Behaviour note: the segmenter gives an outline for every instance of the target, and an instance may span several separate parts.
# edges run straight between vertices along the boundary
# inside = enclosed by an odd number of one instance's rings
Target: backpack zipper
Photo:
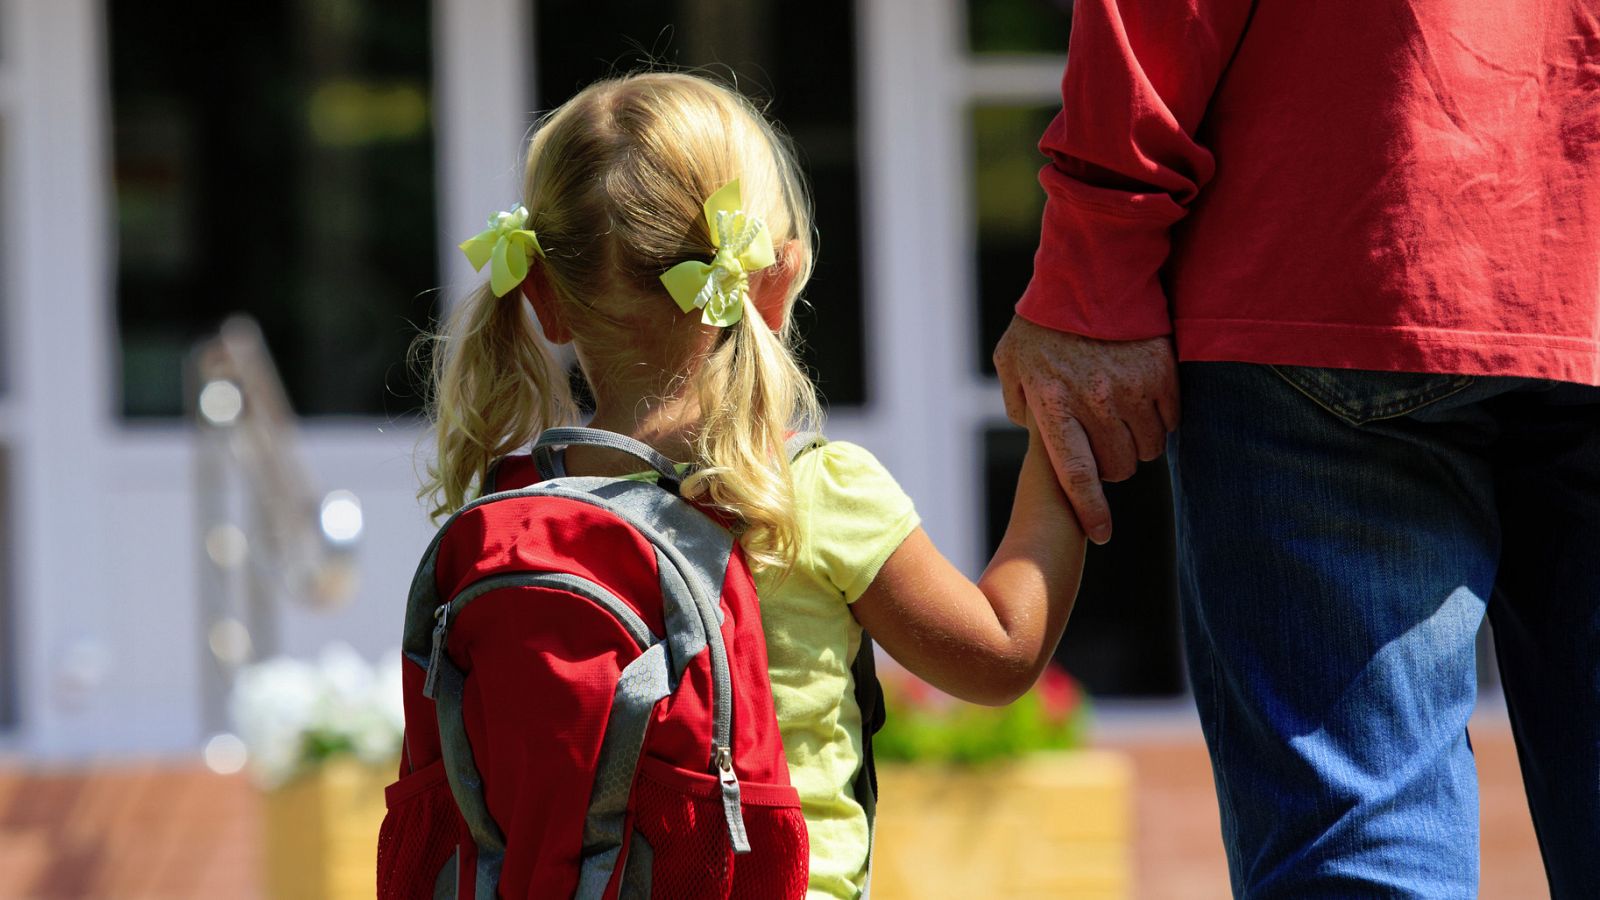
[[[450,601],[436,608],[428,670],[423,689],[424,695],[430,699],[436,698],[438,673],[446,650],[449,627],[453,617],[479,596],[496,590],[515,587],[543,587],[574,593],[595,603],[614,617],[630,635],[641,651],[659,641],[642,618],[614,594],[590,580],[563,572],[514,572],[488,576],[468,584]]]
[[[748,853],[751,849],[742,813],[742,804],[739,780],[733,768],[731,746],[716,746],[714,757],[714,765],[721,787],[721,796],[732,845],[735,853]]]
[[[427,673],[422,691],[425,697],[431,699],[436,698],[438,675],[447,635],[449,614],[451,606],[448,602],[436,608],[434,616],[436,622],[432,634],[432,642]]]

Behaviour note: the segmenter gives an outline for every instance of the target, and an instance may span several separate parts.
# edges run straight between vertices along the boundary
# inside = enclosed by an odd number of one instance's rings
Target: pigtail
[[[734,514],[745,526],[740,538],[752,563],[759,568],[793,566],[798,548],[798,526],[786,443],[792,428],[814,427],[822,418],[813,385],[795,358],[787,326],[782,334],[773,332],[754,309],[748,309],[702,365],[696,391],[702,406],[702,427],[697,439],[698,471],[683,483],[685,496],[707,499],[714,505]]]
[[[791,308],[810,275],[812,248],[810,208],[791,147],[749,102],[733,91],[694,76],[661,73],[630,76],[593,84],[541,122],[528,149],[521,200],[538,215],[505,213],[463,248],[478,267],[506,240],[524,241],[571,336],[598,398],[617,383],[650,384],[662,400],[688,400],[700,413],[691,434],[695,470],[682,485],[685,495],[725,511],[736,523],[749,560],[758,567],[788,567],[799,549],[794,497],[785,445],[791,429],[817,427],[822,419],[814,388],[795,356]],[[532,440],[541,430],[576,419],[567,379],[545,348],[525,302],[510,293],[499,300],[485,287],[462,304],[436,345],[431,411],[437,428],[438,454],[421,492],[438,518],[463,506],[495,460]],[[772,329],[752,305],[708,342],[700,311],[687,316],[663,289],[662,273],[685,262],[716,257],[703,208],[711,194],[738,179],[748,193],[747,213],[763,221],[781,254],[774,263],[786,289],[779,329]],[[502,289],[519,274],[499,263]]]
[[[437,456],[418,495],[431,504],[431,515],[436,520],[457,511],[481,485],[492,463],[527,444],[543,429],[576,421],[576,407],[564,372],[547,347],[520,292],[497,298],[487,284],[467,296],[454,310],[443,333],[433,337],[433,393],[429,405],[436,432]]]

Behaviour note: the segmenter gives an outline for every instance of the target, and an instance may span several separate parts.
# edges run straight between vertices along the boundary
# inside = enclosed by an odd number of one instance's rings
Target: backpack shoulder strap
[[[786,454],[791,464],[804,453],[814,448],[824,446],[829,441],[820,432],[812,431],[802,431],[791,435],[785,443]]]
[[[547,429],[540,434],[533,447],[533,459],[538,466],[541,477],[547,479],[566,474],[556,449],[572,445],[586,445],[620,452],[634,457],[656,471],[660,476],[659,484],[676,494],[682,477],[674,462],[648,445],[624,435],[608,431],[584,427],[557,427]]]
[[[855,794],[867,815],[870,838],[875,828],[875,817],[878,788],[873,750],[873,737],[883,727],[886,720],[886,712],[882,687],[877,677],[875,666],[874,642],[863,629],[860,647],[851,668],[854,684],[854,695],[861,713],[863,754],[861,764],[853,786]]]

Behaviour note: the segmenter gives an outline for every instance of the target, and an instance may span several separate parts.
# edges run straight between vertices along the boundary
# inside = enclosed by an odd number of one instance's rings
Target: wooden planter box
[[[378,833],[385,812],[384,787],[394,779],[394,766],[371,767],[347,758],[332,760],[264,795],[265,874],[266,896],[275,900],[339,900],[346,898],[369,900],[376,895],[376,849]]]
[[[1122,900],[1132,896],[1132,766],[1120,753],[1086,750],[1033,756],[1023,760],[978,767],[885,763],[879,769],[881,801],[873,861],[872,894],[876,900],[994,897],[1070,897],[1079,900]],[[393,767],[371,768],[345,758],[328,763],[265,795],[266,896],[286,900],[365,900],[375,895],[375,848],[384,809],[383,787],[393,779]]]
[[[1108,751],[1086,750],[1038,755],[1021,760],[976,767],[900,763],[879,765],[880,801],[871,888],[873,900],[994,897],[1069,897],[1081,900],[1118,900],[1132,896],[1132,765],[1123,755]]]

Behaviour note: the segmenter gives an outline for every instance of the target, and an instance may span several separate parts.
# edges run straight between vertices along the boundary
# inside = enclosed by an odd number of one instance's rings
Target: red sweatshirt
[[[1040,143],[1053,162],[1040,175],[1048,197],[1033,279],[1017,310],[1037,324],[1104,339],[1138,339],[1174,333],[1180,359],[1527,376],[1600,384],[1600,6],[1589,0],[1077,0],[1062,93],[1064,107]]]

